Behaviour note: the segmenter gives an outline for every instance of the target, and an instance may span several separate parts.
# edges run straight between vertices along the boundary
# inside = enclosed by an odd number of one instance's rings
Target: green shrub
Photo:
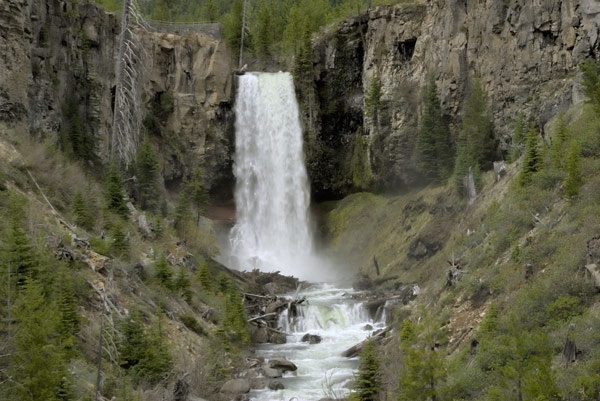
[[[182,323],[189,329],[195,333],[201,336],[206,336],[207,334],[203,327],[193,315],[186,313],[185,313],[179,316]]]

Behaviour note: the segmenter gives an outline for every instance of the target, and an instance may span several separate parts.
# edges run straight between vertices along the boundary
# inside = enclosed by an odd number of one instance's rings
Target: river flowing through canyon
[[[279,329],[287,334],[286,344],[262,344],[255,348],[256,356],[268,360],[278,357],[286,358],[298,366],[296,371],[283,373],[283,377],[274,379],[278,385],[252,391],[250,397],[254,400],[318,400],[322,398],[342,398],[350,392],[349,386],[358,366],[358,358],[342,357],[343,351],[362,341],[382,324],[372,320],[361,302],[352,297],[354,291],[333,282],[334,277],[332,265],[316,254],[309,211],[310,191],[304,160],[302,132],[292,78],[289,73],[249,73],[239,76],[236,103],[236,150],[234,162],[236,214],[236,223],[229,235],[229,253],[227,264],[241,270],[276,271],[314,283],[299,293],[286,295],[306,298],[293,317],[284,312],[279,316]],[[352,274],[348,272],[345,276],[346,283]],[[305,339],[307,334],[313,341]]]

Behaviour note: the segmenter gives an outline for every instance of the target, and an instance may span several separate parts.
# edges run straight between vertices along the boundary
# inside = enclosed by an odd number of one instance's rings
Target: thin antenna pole
[[[242,19],[241,36],[239,59],[238,68],[241,69],[242,67],[243,45],[244,43],[245,31],[245,24],[246,14],[247,0],[244,0],[243,9]]]

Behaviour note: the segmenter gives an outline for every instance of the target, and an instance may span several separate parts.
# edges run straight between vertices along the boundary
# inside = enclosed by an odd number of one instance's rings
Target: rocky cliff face
[[[4,0],[0,5],[0,121],[4,123],[5,131],[26,132],[42,136],[60,136],[65,124],[65,105],[68,100],[74,101],[87,133],[99,139],[98,152],[104,159],[108,159],[115,80],[115,63],[120,25],[120,17],[101,10],[91,3],[50,0]],[[139,31],[146,62],[142,67],[144,77],[139,83],[147,133],[158,146],[166,185],[175,184],[195,167],[204,168],[210,187],[227,186],[231,178],[231,157],[233,117],[231,112],[232,94],[231,56],[228,48],[218,35],[188,34],[181,36],[165,33]]]
[[[468,81],[477,75],[488,94],[500,145],[498,158],[509,147],[513,121],[521,111],[542,129],[548,118],[573,102],[583,100],[577,85],[577,67],[584,59],[596,56],[600,47],[600,3],[593,0],[506,0],[462,1],[429,0],[379,7],[339,25],[335,31],[318,40],[315,46],[315,79],[319,117],[311,128],[317,132],[316,139],[320,147],[331,147],[337,153],[352,155],[358,129],[362,127],[368,146],[367,153],[374,176],[373,186],[385,189],[396,189],[417,184],[421,181],[415,165],[414,149],[420,114],[419,100],[428,73],[435,74],[443,108],[456,125],[460,120],[461,107]],[[341,173],[325,175],[313,170],[315,192],[341,196],[352,189],[351,166],[341,160],[336,167]],[[366,114],[364,104],[375,76],[383,83],[377,113]],[[325,177],[338,177],[335,183]]]

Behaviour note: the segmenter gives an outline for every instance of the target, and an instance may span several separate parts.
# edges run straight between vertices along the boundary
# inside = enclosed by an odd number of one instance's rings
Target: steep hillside
[[[380,392],[381,399],[440,400],[552,399],[571,400],[594,400],[600,393],[600,383],[597,375],[599,338],[593,334],[599,330],[600,283],[597,278],[599,221],[599,119],[590,106],[579,104],[549,122],[547,144],[536,140],[543,162],[528,184],[522,184],[526,155],[507,165],[506,173],[497,180],[491,171],[484,175],[480,192],[471,204],[460,198],[452,186],[431,186],[402,195],[388,196],[361,193],[352,195],[337,203],[327,218],[333,251],[348,264],[358,267],[364,276],[359,283],[380,283],[377,288],[393,301],[407,284],[417,284],[419,291],[415,299],[407,305],[388,300],[390,324],[397,330],[387,345],[379,347],[383,385]],[[567,195],[574,162],[582,175],[575,195]],[[582,150],[574,161],[565,148]]]

